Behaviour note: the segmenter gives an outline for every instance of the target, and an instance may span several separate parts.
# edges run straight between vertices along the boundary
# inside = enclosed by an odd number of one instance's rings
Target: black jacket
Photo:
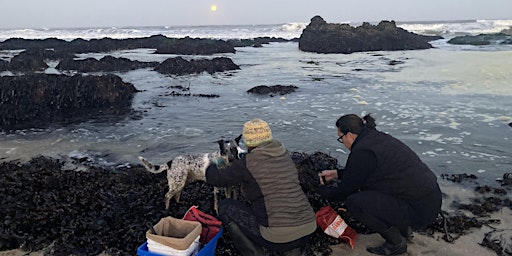
[[[413,201],[421,198],[438,188],[437,179],[435,175],[408,146],[390,135],[373,129],[363,129],[352,145],[351,152],[348,157],[345,169],[338,172],[340,182],[337,187],[322,187],[319,191],[323,196],[329,199],[343,201],[349,195],[358,191],[379,191],[407,201]]]

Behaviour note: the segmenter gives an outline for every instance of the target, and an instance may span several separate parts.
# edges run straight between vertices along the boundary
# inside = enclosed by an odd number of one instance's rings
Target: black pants
[[[233,199],[223,199],[219,205],[219,219],[225,224],[232,222],[236,223],[240,230],[250,239],[254,242],[266,248],[271,251],[275,251],[281,253],[302,246],[306,246],[307,242],[311,239],[311,235],[286,243],[273,243],[264,239],[261,235],[259,229],[259,224],[251,208],[244,203]]]
[[[405,227],[410,226],[414,228],[421,228],[433,222],[440,211],[442,200],[442,196],[439,187],[438,187],[422,198],[412,201],[408,201],[375,191],[363,191],[355,193],[346,198],[346,203],[347,209],[350,215],[364,224],[368,228],[378,233],[382,233],[392,226],[401,227]]]

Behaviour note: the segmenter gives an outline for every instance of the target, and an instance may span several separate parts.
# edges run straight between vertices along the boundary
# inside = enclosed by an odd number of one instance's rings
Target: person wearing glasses
[[[321,186],[317,192],[325,198],[331,200],[345,201],[345,205],[349,214],[368,228],[380,234],[386,241],[380,246],[366,248],[368,252],[379,255],[397,255],[407,252],[407,243],[412,237],[412,229],[423,227],[434,222],[441,208],[442,198],[436,176],[411,148],[399,140],[388,134],[377,130],[375,120],[370,114],[360,117],[354,114],[340,116],[336,123],[338,139],[350,152],[344,168],[336,170],[325,170],[319,173]],[[330,186],[334,182],[337,186]]]
[[[210,164],[206,171],[206,179],[207,183],[217,186],[227,187],[240,184],[242,193],[247,202],[243,202],[232,198],[226,198],[219,203],[219,217],[228,232],[240,254],[245,256],[258,255],[264,255],[264,248],[272,252],[281,253],[286,256],[301,255],[317,228],[315,213],[300,185],[298,172],[289,152],[281,142],[273,138],[271,130],[267,122],[260,119],[254,119],[244,124],[242,132],[243,141],[249,152],[245,156],[231,163],[227,167],[220,169],[214,164]]]

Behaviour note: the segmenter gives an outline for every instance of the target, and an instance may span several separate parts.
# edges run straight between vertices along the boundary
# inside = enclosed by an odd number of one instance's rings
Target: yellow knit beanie
[[[255,147],[259,145],[264,142],[271,141],[272,139],[272,133],[268,123],[260,119],[254,119],[249,121],[244,124],[242,133],[245,145],[248,147]]]

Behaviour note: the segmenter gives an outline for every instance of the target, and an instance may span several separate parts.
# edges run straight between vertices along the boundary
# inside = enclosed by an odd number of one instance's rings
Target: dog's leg
[[[171,200],[174,196],[176,202],[180,202],[179,201],[181,193],[187,182],[188,177],[189,173],[188,172],[186,158],[178,156],[172,162],[167,172],[167,177],[169,190],[166,195],[166,209],[168,209]]]
[[[214,192],[213,190],[214,196],[214,209],[217,214],[218,214],[218,197],[219,189],[216,187],[214,187]]]

